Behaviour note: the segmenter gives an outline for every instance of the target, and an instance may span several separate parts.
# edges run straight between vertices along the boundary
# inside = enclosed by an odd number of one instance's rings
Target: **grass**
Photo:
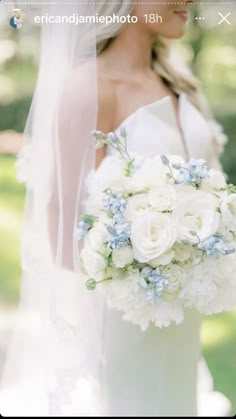
[[[15,157],[8,155],[0,155],[0,233],[1,237],[0,246],[0,304],[9,305],[13,304],[17,301],[20,274],[19,253],[19,241],[25,188],[20,184],[15,182],[14,163]],[[204,318],[201,331],[201,336],[203,351],[206,360],[214,380],[215,389],[226,395],[231,401],[233,407],[232,414],[236,412],[236,359],[235,355],[236,341],[236,311],[230,312]]]
[[[14,304],[17,300],[18,294],[18,288],[20,273],[20,257],[19,253],[21,224],[24,199],[24,186],[15,181],[14,164],[14,158],[10,155],[0,155],[0,238],[1,236],[0,245],[0,303]]]
[[[236,410],[236,358],[235,354],[236,344],[236,309],[233,312],[223,313],[217,315],[205,317],[203,323],[201,331],[201,338],[204,356],[213,377],[215,390],[221,392],[230,399],[232,406],[232,410],[231,414],[235,416]]]

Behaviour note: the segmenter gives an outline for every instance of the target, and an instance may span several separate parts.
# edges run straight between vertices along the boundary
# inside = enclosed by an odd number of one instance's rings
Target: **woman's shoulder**
[[[98,129],[105,132],[109,132],[113,129],[116,111],[116,90],[114,82],[108,71],[103,72],[103,67],[98,65],[97,70],[98,104],[98,116],[97,125]]]
[[[115,91],[113,82],[107,73],[102,73],[99,69],[96,62],[93,61],[82,64],[74,69],[70,70],[63,81],[61,100],[61,109],[77,113],[80,109],[83,113],[89,112],[97,106],[98,108],[98,129],[104,131],[108,131],[112,129],[113,118],[115,110]]]
[[[96,67],[94,63],[88,62],[80,65],[72,69],[70,69],[63,80],[62,93],[61,100],[62,106],[77,112],[80,110],[85,112],[91,110],[92,107],[94,107],[94,99],[96,96]]]

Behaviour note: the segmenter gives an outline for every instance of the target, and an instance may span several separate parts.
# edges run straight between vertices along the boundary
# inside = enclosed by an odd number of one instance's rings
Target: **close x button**
[[[219,22],[218,23],[219,25],[223,23],[226,23],[230,25],[231,23],[229,19],[229,18],[231,14],[231,12],[229,12],[225,15],[224,15],[220,12],[218,12],[218,14],[220,17],[221,18]]]

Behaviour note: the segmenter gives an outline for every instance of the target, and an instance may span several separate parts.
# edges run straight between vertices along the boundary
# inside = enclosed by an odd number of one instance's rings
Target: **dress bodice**
[[[148,157],[160,153],[178,154],[187,159],[191,157],[208,159],[212,152],[212,132],[208,123],[198,110],[188,99],[186,93],[181,93],[179,97],[178,110],[178,115],[181,131],[180,131],[173,106],[171,97],[167,96],[154,102],[139,108],[122,121],[121,124],[113,131],[119,136],[121,127],[125,127],[127,134],[127,145],[130,152]],[[108,155],[114,153],[114,149],[108,144],[107,151]]]

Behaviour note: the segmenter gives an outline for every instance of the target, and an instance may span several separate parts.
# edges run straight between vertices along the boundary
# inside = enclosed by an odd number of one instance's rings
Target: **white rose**
[[[133,251],[131,246],[125,246],[127,247],[122,247],[118,249],[114,249],[112,252],[112,260],[114,264],[117,268],[122,268],[132,263],[134,258]]]
[[[204,240],[216,232],[220,221],[220,216],[216,209],[218,205],[218,201],[216,197],[206,192],[200,191],[196,191],[183,197],[182,201],[178,203],[176,208],[173,212],[173,216],[175,219],[178,226],[179,232],[178,238],[180,241],[185,240],[189,241],[191,243],[198,243],[198,237],[201,241]],[[193,231],[195,235],[191,233]]]
[[[156,210],[161,211],[170,211],[174,209],[176,203],[177,195],[175,188],[171,186],[166,185],[158,188],[153,189],[149,191],[149,202],[152,207]]]
[[[171,249],[170,249],[158,257],[150,261],[149,260],[149,264],[153,267],[158,267],[160,265],[168,265],[174,257],[175,256],[175,252]]]
[[[236,194],[234,193],[233,193],[223,198],[221,204],[220,208],[221,210],[222,220],[224,224],[228,229],[234,231],[232,232],[236,232]]]
[[[83,266],[86,272],[90,277],[95,279],[96,280],[101,280],[105,278],[105,272],[107,265],[107,263],[103,256],[98,253],[95,251],[86,247],[81,250],[80,256]]]
[[[91,196],[97,195],[106,189],[111,188],[115,192],[119,192],[124,190],[126,179],[124,175],[125,161],[115,156],[106,156],[102,161],[98,167],[95,171],[91,171],[86,181],[86,187],[88,191]]]
[[[104,243],[108,240],[109,236],[107,229],[104,224],[100,222],[96,222],[93,227],[89,230],[88,235],[88,239],[91,246],[93,250],[102,252],[105,248]]]
[[[154,158],[147,158],[142,165],[140,169],[139,169],[130,177],[129,182],[129,190],[135,192],[140,191],[144,191],[148,189],[153,188],[157,186],[166,184],[167,180],[166,175],[169,171],[167,167],[162,164],[161,158],[158,156]]]
[[[222,189],[226,187],[226,180],[224,174],[220,171],[213,168],[208,171],[209,177],[203,178],[201,185],[201,190],[213,192],[216,190],[218,190]]]
[[[156,212],[147,211],[145,214],[142,214],[137,217],[132,224],[131,229],[131,240],[133,248],[134,256],[139,262],[147,262],[156,258],[163,254],[168,249],[172,246],[176,239],[177,235],[176,226],[171,216],[170,215]]]
[[[191,193],[195,192],[196,190],[196,189],[193,185],[185,184],[176,184],[175,187],[175,189],[177,193],[177,201],[180,202],[182,201],[182,199]]]
[[[183,281],[184,276],[184,272],[178,265],[174,264],[167,265],[169,266],[165,268],[164,272],[168,274],[169,276],[168,280],[170,283],[169,289],[164,292],[170,293],[173,293],[179,290]]]
[[[129,220],[133,220],[136,216],[140,214],[147,209],[148,205],[148,195],[146,194],[139,194],[134,196],[133,196],[128,199],[128,203],[126,208],[124,212],[124,216]]]
[[[193,250],[192,245],[185,245],[180,243],[176,243],[174,246],[175,255],[175,259],[180,262],[185,262],[191,259],[192,252]]]
[[[186,266],[190,266],[193,264],[197,264],[201,261],[202,257],[202,252],[198,249],[194,247],[191,245],[185,245],[180,243],[176,243],[173,248],[175,252],[175,258],[178,262],[182,263]]]

